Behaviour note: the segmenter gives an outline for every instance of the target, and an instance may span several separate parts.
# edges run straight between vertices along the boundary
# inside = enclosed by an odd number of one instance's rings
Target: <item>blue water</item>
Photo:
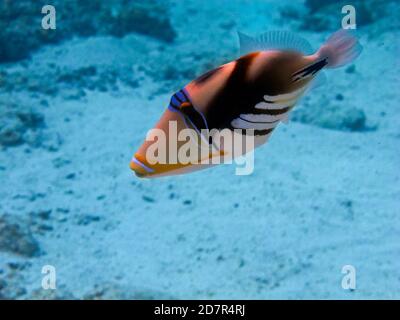
[[[214,1],[123,1],[81,1],[77,5],[55,0],[56,29],[42,30],[41,2],[21,0],[17,3],[0,2],[0,179],[0,299],[352,299],[398,299],[400,295],[399,198],[400,125],[399,90],[399,24],[396,14],[400,5],[395,1]],[[297,105],[287,125],[282,124],[274,132],[267,144],[256,150],[252,175],[235,176],[235,165],[223,165],[190,174],[154,179],[138,179],[129,168],[130,159],[167,107],[172,94],[202,73],[239,57],[237,30],[253,36],[272,30],[289,30],[307,39],[316,51],[340,26],[344,15],[340,12],[344,4],[352,4],[356,11],[356,34],[364,48],[357,60],[342,68],[326,70],[326,83],[312,90]]]

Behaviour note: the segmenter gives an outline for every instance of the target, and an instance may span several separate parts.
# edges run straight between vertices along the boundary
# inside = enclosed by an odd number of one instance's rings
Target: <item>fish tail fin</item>
[[[330,36],[327,41],[319,50],[316,54],[321,58],[327,58],[327,68],[335,68],[340,67],[352,62],[359,56],[362,51],[362,47],[358,40],[351,32],[347,30],[341,29]]]

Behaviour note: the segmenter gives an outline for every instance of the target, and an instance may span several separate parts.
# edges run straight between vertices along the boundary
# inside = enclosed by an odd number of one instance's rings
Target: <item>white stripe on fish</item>
[[[279,123],[278,121],[272,122],[250,122],[245,120],[241,118],[237,118],[233,120],[232,120],[231,124],[234,128],[243,129],[244,129],[265,130],[274,128]]]
[[[283,102],[275,102],[271,103],[267,102],[260,102],[255,105],[256,110],[257,109],[268,110],[277,110],[282,109],[288,107],[292,107],[295,103],[297,99],[293,99]]]
[[[264,99],[267,101],[273,102],[280,101],[292,100],[297,98],[299,96],[304,92],[306,88],[305,87],[301,87],[301,88],[292,92],[284,94],[274,95],[264,95]]]
[[[281,120],[286,118],[288,114],[288,112],[287,112],[280,114],[276,115],[260,114],[241,114],[240,117],[241,118],[248,121],[255,122],[263,122],[268,123]]]

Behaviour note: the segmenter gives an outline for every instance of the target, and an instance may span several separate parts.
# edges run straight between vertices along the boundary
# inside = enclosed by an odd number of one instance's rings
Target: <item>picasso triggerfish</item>
[[[154,128],[149,132],[145,141],[134,155],[130,163],[131,169],[140,177],[155,177],[186,173],[213,165],[227,156],[239,156],[251,151],[244,148],[239,152],[234,152],[231,145],[224,140],[218,144],[212,132],[230,131],[237,137],[250,137],[254,140],[252,149],[265,143],[280,122],[286,122],[291,110],[308,89],[321,80],[323,69],[340,67],[354,60],[361,53],[361,47],[356,38],[347,31],[341,30],[333,34],[315,53],[307,41],[289,32],[283,31],[271,31],[254,38],[239,33],[242,56],[233,61],[215,68],[192,81],[172,96],[169,105]],[[189,140],[186,132],[192,132]],[[161,137],[160,132],[164,134],[165,138]]]

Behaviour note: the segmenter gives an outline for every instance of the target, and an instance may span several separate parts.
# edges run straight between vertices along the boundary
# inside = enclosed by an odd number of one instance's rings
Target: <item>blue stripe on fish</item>
[[[175,95],[173,95],[171,99],[171,101],[174,105],[179,106],[181,105],[181,102],[177,99]]]
[[[185,96],[182,91],[180,91],[176,93],[176,97],[183,102],[184,102],[188,101],[189,102],[188,100]]]
[[[154,170],[150,168],[138,160],[134,157],[133,157],[131,161],[138,165],[144,169],[149,173],[153,173],[154,171]]]

